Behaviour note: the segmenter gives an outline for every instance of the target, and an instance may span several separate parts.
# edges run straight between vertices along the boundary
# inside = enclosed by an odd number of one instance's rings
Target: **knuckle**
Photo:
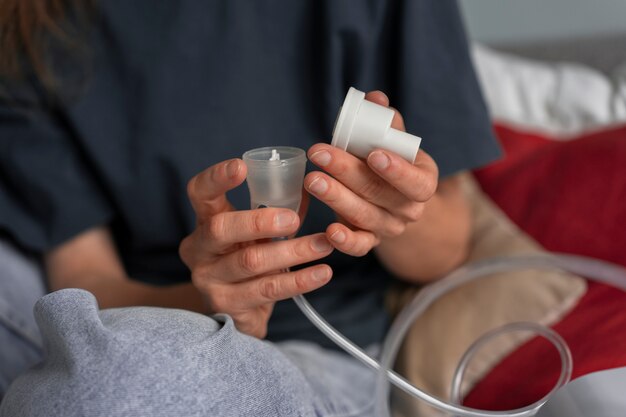
[[[336,158],[335,160],[336,160],[335,164],[333,166],[333,175],[336,176],[340,177],[348,173],[349,173],[349,168],[348,164],[345,163],[340,160],[340,158]]]
[[[360,188],[357,193],[368,199],[376,199],[380,197],[384,192],[386,186],[384,180],[377,178],[370,181],[365,182]]]
[[[223,215],[217,214],[218,215],[211,216],[205,227],[206,236],[210,239],[217,241],[223,240],[225,236],[225,219]]]
[[[358,240],[353,242],[348,246],[347,251],[353,256],[359,257],[363,256],[369,251],[367,247],[368,246],[367,244],[363,244],[363,243],[360,239]]]
[[[259,284],[259,292],[261,296],[265,299],[272,301],[279,300],[281,293],[281,287],[280,282],[274,279],[268,278],[260,281]]]
[[[356,241],[352,248],[352,252],[353,256],[360,257],[365,256],[371,250],[374,245],[373,243],[376,239],[373,233],[368,240],[368,238],[364,238],[359,241],[357,245]]]
[[[418,220],[422,217],[424,209],[424,205],[419,203],[414,203],[409,205],[409,206],[406,210],[406,216],[409,221],[413,221],[413,222]]]
[[[309,291],[309,286],[308,284],[310,276],[312,273],[312,271],[306,271],[302,270],[295,273],[293,280],[293,286],[294,292],[299,294]]]
[[[398,236],[404,233],[406,229],[406,225],[407,224],[402,221],[398,220],[393,220],[389,221],[386,228],[386,235],[390,237],[393,237]]]
[[[348,237],[345,242],[341,246],[341,251],[352,256],[358,256],[356,257],[362,256],[362,251],[361,247],[363,246],[364,234],[355,234],[349,233]]]
[[[258,272],[262,270],[263,264],[263,257],[261,251],[255,246],[250,246],[243,249],[239,257],[239,265],[243,272],[251,276],[257,275]]]
[[[392,168],[387,175],[390,180],[395,184],[401,184],[409,182],[415,181],[414,177],[415,177],[417,169],[415,166],[405,161],[401,161],[401,162],[397,164],[393,164]]]
[[[266,210],[256,210],[253,215],[251,219],[251,224],[252,232],[256,234],[260,234],[264,231],[265,219]]]
[[[296,244],[291,246],[290,251],[291,256],[295,258],[296,259],[302,259],[307,257],[310,253],[310,245],[308,240],[304,240],[306,241],[298,241]]]
[[[436,191],[438,183],[436,177],[428,175],[424,177],[422,181],[421,194],[423,199],[426,200],[430,199]]]
[[[353,210],[350,218],[350,221],[353,225],[363,229],[367,229],[366,226],[372,222],[372,216],[368,210],[356,208],[357,209]]]
[[[352,254],[355,253],[360,241],[362,237],[358,235],[349,233],[348,236],[346,240],[342,245],[342,249]]]

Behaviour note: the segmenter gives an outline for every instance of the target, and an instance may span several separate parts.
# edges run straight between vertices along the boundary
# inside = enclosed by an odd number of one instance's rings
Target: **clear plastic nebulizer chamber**
[[[295,147],[278,146],[253,149],[244,153],[243,158],[248,170],[247,179],[252,208],[269,207],[289,208],[297,212],[301,201],[302,191],[307,158],[304,150]]]

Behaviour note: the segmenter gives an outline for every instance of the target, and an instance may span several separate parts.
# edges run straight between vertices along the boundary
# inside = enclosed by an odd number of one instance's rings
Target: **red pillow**
[[[504,127],[495,127],[497,132],[507,156],[501,161],[476,172],[476,177],[485,191],[507,214],[512,220],[549,250],[590,256],[626,265],[626,125],[619,128],[598,132],[567,141],[558,141],[537,135],[523,133]]]
[[[484,189],[513,220],[549,250],[590,256],[626,265],[626,126],[587,135],[568,141],[556,141],[539,135],[523,133],[501,126],[495,129],[508,156],[501,161],[475,173]],[[566,340],[572,351],[574,362],[574,378],[592,372],[626,365],[626,292],[591,282],[587,293],[573,311],[554,327]],[[532,403],[546,394],[556,381],[560,368],[557,352],[546,342],[538,338],[532,340],[508,356],[474,387],[464,401],[469,406],[488,409],[512,409]]]

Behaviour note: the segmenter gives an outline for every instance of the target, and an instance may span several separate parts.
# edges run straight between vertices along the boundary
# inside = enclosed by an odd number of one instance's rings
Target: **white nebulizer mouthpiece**
[[[394,152],[410,162],[414,163],[422,138],[391,128],[391,124],[394,114],[392,109],[365,100],[365,93],[350,87],[336,121],[331,144],[361,158],[366,158],[369,153],[378,147]]]
[[[275,207],[288,208],[297,212],[301,203],[303,183],[307,159],[304,150],[295,147],[278,146],[253,149],[244,153],[242,158],[247,166],[247,181],[250,194],[252,208],[267,207]]]

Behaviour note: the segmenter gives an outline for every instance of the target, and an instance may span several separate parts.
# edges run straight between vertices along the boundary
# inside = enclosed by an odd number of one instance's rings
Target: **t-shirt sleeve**
[[[437,162],[442,176],[484,165],[500,156],[500,148],[494,137],[489,116],[477,80],[470,56],[463,24],[456,0],[385,0],[369,3],[370,9],[366,12],[361,11],[359,19],[348,19],[351,11],[343,9],[335,15],[346,19],[335,33],[336,56],[352,57],[343,63],[344,79],[337,82],[351,84],[362,90],[381,89],[387,93],[393,106],[402,113],[408,132],[422,137],[422,146]],[[343,6],[353,8],[353,2]]]
[[[70,128],[65,128],[62,117],[57,117],[45,107],[40,105],[21,105],[17,102],[8,103],[0,101],[0,235],[8,236],[24,248],[37,252],[48,250],[90,227],[106,223],[113,217],[111,207],[98,186],[85,158],[73,142]]]
[[[500,156],[500,149],[494,137],[490,120],[472,64],[463,25],[456,0],[421,1],[405,0],[404,5],[405,11],[401,17],[404,45],[399,51],[397,76],[405,82],[392,92],[398,96],[398,107],[402,109],[408,129],[423,137],[424,148],[438,163],[441,175],[445,176],[460,170],[471,169],[485,164]]]

